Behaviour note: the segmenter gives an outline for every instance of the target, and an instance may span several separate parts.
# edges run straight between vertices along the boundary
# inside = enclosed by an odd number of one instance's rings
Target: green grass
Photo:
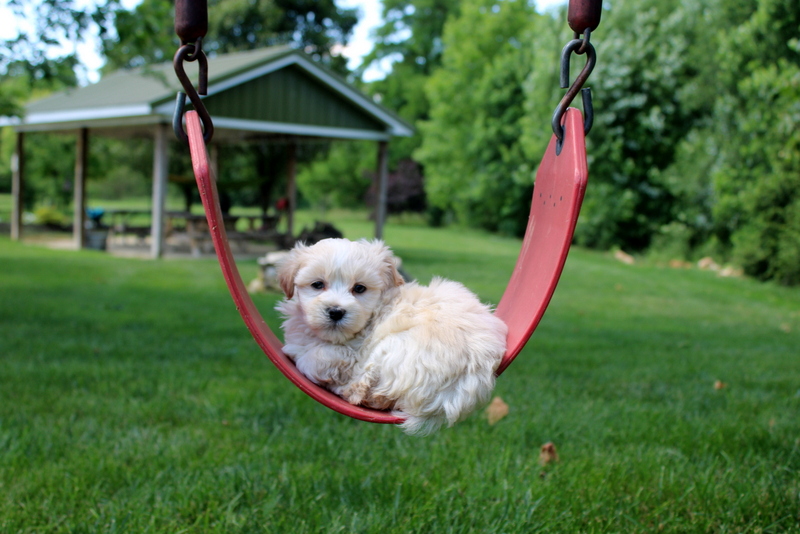
[[[574,249],[549,310],[527,348],[499,380],[496,392],[510,404],[510,415],[491,428],[480,414],[426,439],[406,437],[397,428],[352,421],[312,402],[275,371],[249,337],[229,298],[216,263],[209,261],[148,261],[113,258],[97,252],[61,252],[12,243],[0,237],[0,532],[367,532],[371,533],[684,532],[800,532],[800,291],[739,279],[724,279],[707,272],[621,264],[603,254]],[[459,279],[491,302],[500,299],[520,242],[466,230],[390,224],[385,234],[409,272],[425,281],[436,274]],[[351,238],[371,234],[371,225],[360,215],[339,213],[335,221]],[[538,462],[539,447],[549,440],[557,445],[561,462],[542,467]],[[257,303],[273,329],[280,323],[272,308],[279,295],[257,295]],[[254,262],[242,265],[247,280],[255,274]],[[728,384],[716,391],[716,379]]]

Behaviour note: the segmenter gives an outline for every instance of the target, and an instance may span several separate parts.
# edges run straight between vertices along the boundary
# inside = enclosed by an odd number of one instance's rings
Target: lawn
[[[498,382],[496,393],[510,405],[510,415],[491,427],[481,413],[429,438],[406,437],[397,428],[352,421],[311,401],[274,370],[249,337],[232,304],[215,261],[200,260],[148,261],[116,258],[97,252],[54,251],[11,242],[4,236],[0,240],[0,532],[293,532],[435,533],[622,532],[800,532],[800,291],[693,269],[676,270],[652,264],[625,265],[604,254],[574,249],[548,313],[525,350]],[[463,281],[487,301],[498,302],[519,249],[519,241],[461,229],[437,229],[394,221],[385,232],[408,272],[425,282],[437,274]],[[333,214],[349,238],[370,234],[371,227],[361,216]],[[257,303],[273,329],[280,323],[272,309],[279,294],[256,295]],[[546,441],[556,444],[560,461],[540,466],[539,449]],[[241,265],[247,280],[257,272],[253,262]]]

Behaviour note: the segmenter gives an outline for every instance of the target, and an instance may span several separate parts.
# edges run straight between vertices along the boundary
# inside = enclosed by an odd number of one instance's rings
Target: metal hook
[[[573,39],[562,50],[561,60],[560,83],[562,88],[570,87],[556,108],[551,122],[553,131],[559,142],[563,142],[563,129],[561,122],[563,116],[567,109],[579,92],[581,92],[584,105],[584,132],[588,134],[593,122],[593,108],[591,100],[591,93],[588,87],[582,91],[582,87],[591,73],[596,63],[596,53],[593,45],[584,39]],[[586,48],[587,61],[584,67],[571,86],[569,84],[569,70],[571,54],[582,47]]]
[[[579,55],[583,55],[587,50],[589,43],[590,45],[591,32],[591,28],[586,28],[583,33],[583,37],[581,38],[581,34],[575,31],[573,39],[578,39],[582,39],[583,41],[582,45],[574,52]]]
[[[188,138],[182,126],[186,96],[190,99],[202,122],[204,131],[203,136],[206,143],[210,142],[214,130],[211,118],[199,95],[207,94],[207,74],[208,70],[207,59],[202,49],[202,42],[199,38],[197,43],[185,45],[179,48],[173,59],[173,64],[176,74],[185,92],[178,92],[173,117],[173,128],[177,138],[183,142],[188,144]],[[198,60],[200,72],[197,91],[186,73],[183,65],[184,61],[194,61]]]

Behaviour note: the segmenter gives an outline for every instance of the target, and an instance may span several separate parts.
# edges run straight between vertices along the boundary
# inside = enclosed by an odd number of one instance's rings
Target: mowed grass
[[[353,421],[312,402],[279,375],[250,338],[232,304],[215,261],[148,261],[113,258],[102,253],[54,251],[13,243],[3,236],[0,240],[0,532],[314,532],[414,533],[641,532],[800,532],[800,291],[739,279],[725,279],[708,272],[618,263],[608,255],[574,249],[549,311],[523,353],[499,380],[496,391],[510,406],[509,416],[490,427],[481,413],[429,438],[406,437],[397,428]],[[499,301],[518,251],[518,241],[460,229],[430,229],[418,224],[389,224],[385,237],[403,259],[405,270],[426,283],[435,274],[460,280],[491,302]],[[372,227],[360,215],[334,214],[348,237],[369,236]],[[280,326],[273,307],[280,295],[256,295],[257,304],[274,330]],[[552,441],[561,460],[544,466],[538,462],[540,445]],[[242,265],[246,280],[256,275],[255,262]]]

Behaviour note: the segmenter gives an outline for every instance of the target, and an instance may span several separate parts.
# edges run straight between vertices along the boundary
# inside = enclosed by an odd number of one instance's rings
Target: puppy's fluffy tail
[[[405,417],[405,421],[399,426],[403,432],[409,435],[413,435],[422,437],[427,436],[438,431],[447,422],[445,417],[423,417],[412,415],[399,411],[394,411],[393,415],[401,417]]]

